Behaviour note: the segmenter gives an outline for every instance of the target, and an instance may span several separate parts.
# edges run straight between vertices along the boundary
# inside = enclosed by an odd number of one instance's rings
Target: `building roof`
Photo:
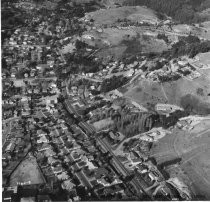
[[[51,202],[52,201],[49,196],[50,195],[38,195],[37,198],[38,202]]]
[[[64,170],[63,169],[61,165],[59,165],[55,167],[52,167],[52,171],[55,173],[60,173]]]
[[[45,143],[41,145],[38,145],[37,149],[38,151],[42,151],[50,149],[51,147],[49,144]]]
[[[76,185],[69,180],[64,181],[61,185],[63,187],[61,188],[68,190],[72,190]]]

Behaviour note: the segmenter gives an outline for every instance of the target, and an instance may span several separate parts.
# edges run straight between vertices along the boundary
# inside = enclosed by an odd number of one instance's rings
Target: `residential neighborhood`
[[[163,16],[144,6],[124,5],[109,2],[108,6],[102,1],[92,1],[55,0],[45,1],[25,0],[11,1],[7,0],[2,3],[4,14],[10,19],[2,29],[3,36],[2,41],[2,162],[2,201],[18,202],[83,201],[107,201],[196,200],[207,193],[206,181],[201,178],[201,195],[193,177],[193,165],[202,164],[205,169],[209,166],[202,161],[205,157],[191,161],[198,154],[208,151],[209,111],[207,104],[209,100],[207,51],[200,52],[196,50],[190,52],[193,57],[179,53],[178,45],[192,43],[193,45],[206,44],[208,40],[184,32],[180,33],[176,23],[168,16]],[[192,86],[193,90],[185,90],[186,86]],[[136,46],[140,39],[142,44]],[[141,53],[133,54],[139,51],[141,45]],[[153,45],[157,52],[151,50]],[[204,104],[200,108],[201,99]],[[14,19],[19,19],[14,24]],[[189,51],[183,48],[183,52]]]

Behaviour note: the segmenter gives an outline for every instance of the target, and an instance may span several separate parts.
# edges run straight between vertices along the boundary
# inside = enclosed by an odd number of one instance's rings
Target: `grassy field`
[[[205,21],[207,22],[203,22],[202,25],[204,29],[202,29],[201,36],[209,40],[210,40],[210,21]]]
[[[123,95],[130,98],[146,107],[148,103],[154,104],[159,103],[166,103],[179,105],[184,106],[188,106],[188,105],[192,106],[194,112],[202,114],[208,114],[210,111],[210,96],[208,96],[210,87],[210,70],[201,70],[202,76],[192,81],[184,78],[178,80],[173,82],[166,82],[162,84],[155,82],[150,81],[143,79],[139,80],[127,87],[127,91]],[[198,94],[198,90],[199,88],[203,90],[203,95]]]
[[[206,52],[208,53],[201,53],[197,55],[199,59],[199,60],[202,64],[209,65],[210,63],[210,52]]]
[[[210,189],[210,158],[209,160],[210,152],[210,145],[209,147],[210,141],[210,121],[207,122],[209,123],[205,123],[205,126],[201,124],[197,126],[194,131],[186,132],[176,129],[174,130],[172,134],[166,136],[158,142],[154,144],[151,150],[151,156],[156,158],[158,164],[161,164],[165,162],[169,162],[177,158],[181,158],[180,167],[175,168],[172,173],[182,178],[188,178],[188,185],[192,186],[192,189],[195,195],[205,195],[209,200],[210,194],[208,190]],[[178,173],[174,173],[175,169]]]
[[[10,186],[16,186],[18,182],[19,183],[28,182],[30,181],[30,184],[40,184],[45,182],[45,180],[42,174],[39,169],[35,158],[27,156],[25,160],[23,160],[13,173],[11,176],[10,181]]]
[[[100,50],[95,54],[99,57],[103,57],[104,58],[108,56],[112,56],[117,59],[126,56],[134,55],[143,53],[147,53],[154,52],[159,53],[168,49],[170,47],[162,40],[160,40],[156,38],[157,33],[153,32],[149,32],[139,28],[134,27],[130,26],[132,27],[116,28],[109,28],[103,29],[103,32],[99,32],[96,30],[91,30],[84,33],[83,38],[88,35],[92,36],[95,40],[84,39],[85,42],[91,45],[97,46]]]
[[[143,7],[137,6],[125,6],[123,7],[106,9],[102,9],[94,12],[91,12],[87,15],[91,16],[89,17],[94,20],[96,25],[102,25],[106,24],[109,25],[114,23],[117,22],[118,19],[128,19],[134,22],[146,21],[147,22],[155,23],[159,22],[159,20],[155,14],[154,11],[151,10]]]

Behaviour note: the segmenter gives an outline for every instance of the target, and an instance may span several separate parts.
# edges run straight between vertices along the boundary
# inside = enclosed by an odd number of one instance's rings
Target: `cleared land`
[[[156,159],[158,164],[162,164],[163,163],[172,161],[175,159],[180,158],[182,159],[179,166],[173,169],[177,171],[176,175],[181,178],[189,178],[188,185],[192,185],[192,189],[195,195],[200,195],[204,196],[209,199],[210,195],[209,191],[210,189],[210,158],[209,160],[210,152],[210,121],[205,121],[195,127],[195,129],[191,131],[182,131],[178,129],[175,129],[172,134],[166,136],[158,142],[154,144],[151,150],[151,154],[150,155]],[[183,173],[181,175],[180,169]],[[173,173],[174,176],[174,170]]]
[[[85,42],[96,47],[100,49],[96,55],[104,58],[110,56],[112,56],[117,59],[123,56],[154,52],[159,53],[165,51],[170,47],[165,43],[165,41],[157,39],[157,33],[149,31],[131,26],[130,27],[116,28],[108,28],[104,29],[100,32],[93,30],[85,32],[82,37]],[[88,39],[87,36],[93,37],[92,39]]]
[[[152,23],[156,24],[155,23],[159,22],[159,20],[155,14],[153,10],[144,7],[136,6],[124,6],[124,7],[105,9],[103,9],[88,13],[89,18],[93,19],[94,20],[96,25],[105,25],[105,24],[109,25],[114,23],[118,21],[118,19],[124,20],[122,19],[128,19],[134,22],[138,22],[143,21]]]
[[[193,111],[199,114],[210,114],[210,95],[209,97],[210,89],[210,70],[201,70],[202,75],[198,78],[191,81],[185,78],[182,78],[176,81],[170,82],[166,82],[162,84],[142,79],[136,81],[129,86],[128,86],[126,92],[124,89],[124,96],[128,97],[132,99],[138,103],[146,107],[148,103],[152,104],[161,103],[165,103],[174,104],[187,107],[188,106],[192,107]],[[202,94],[198,94],[198,89],[202,89]]]
[[[16,169],[11,176],[10,181],[10,186],[15,186],[19,183],[28,182],[30,181],[30,184],[40,184],[45,182],[45,180],[42,174],[39,169],[35,158],[33,157],[27,156],[27,158],[21,162],[19,166]]]
[[[201,36],[209,40],[210,40],[210,21],[205,21],[207,22],[203,22],[202,25],[202,29]]]
[[[210,65],[210,52],[206,52],[208,53],[201,53],[197,55],[199,59],[199,60],[202,64],[209,65]]]

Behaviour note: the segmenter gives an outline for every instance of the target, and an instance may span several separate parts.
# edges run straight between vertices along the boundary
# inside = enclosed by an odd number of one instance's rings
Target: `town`
[[[204,62],[202,54],[195,57],[180,56],[175,59],[168,59],[167,53],[161,54],[157,60],[151,55],[144,55],[129,57],[117,60],[111,57],[104,60],[97,56],[101,45],[96,33],[101,34],[107,25],[96,28],[91,17],[85,14],[100,9],[100,3],[87,3],[82,7],[73,1],[49,1],[40,8],[36,1],[4,1],[4,9],[22,9],[26,13],[25,26],[15,27],[10,36],[2,40],[2,172],[3,201],[36,201],[40,202],[57,201],[131,200],[192,200],[194,196],[190,188],[183,179],[168,173],[164,166],[160,166],[150,152],[152,146],[167,136],[172,136],[175,131],[193,131],[199,123],[210,121],[209,116],[198,116],[191,113],[193,111],[186,103],[186,107],[164,101],[139,103],[125,94],[126,90],[137,81],[142,83],[146,78],[148,82],[164,83],[184,79],[191,82],[198,78],[202,77],[204,71],[209,69],[209,64]],[[162,34],[169,31],[169,35],[180,35],[170,28],[173,24],[172,20],[168,19],[160,22],[143,21],[138,23],[122,20],[118,20],[122,30],[129,25],[147,29],[153,26],[160,26],[158,36],[164,38]],[[184,33],[183,43],[190,41],[198,41],[206,44],[206,40]],[[204,94],[204,89],[198,88],[197,93],[200,95]],[[94,34],[83,34],[90,31]],[[113,25],[112,29],[116,29],[117,25]],[[143,91],[138,86],[137,91]]]

